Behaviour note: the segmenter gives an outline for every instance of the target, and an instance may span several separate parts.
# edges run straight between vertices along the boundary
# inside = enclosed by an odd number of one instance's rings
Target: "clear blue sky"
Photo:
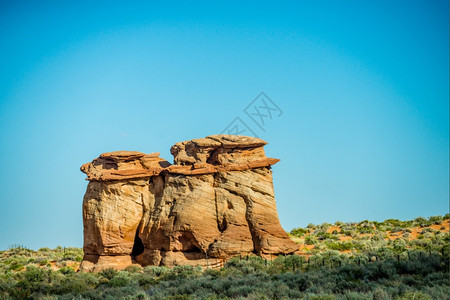
[[[239,117],[260,137],[268,141],[266,155],[282,159],[273,169],[275,190],[280,221],[286,230],[312,223],[343,221],[382,220],[389,218],[410,219],[420,216],[443,215],[449,211],[449,1],[409,1],[370,1],[216,2],[172,2],[165,4],[137,2],[125,5],[123,1],[88,2],[2,1],[0,5],[0,189],[0,250],[16,243],[29,247],[82,246],[82,200],[87,184],[78,168],[104,152],[119,150],[155,152],[172,162],[169,147],[176,142],[220,133],[235,117]],[[282,109],[283,114],[267,122],[264,132],[242,111],[262,90]]]

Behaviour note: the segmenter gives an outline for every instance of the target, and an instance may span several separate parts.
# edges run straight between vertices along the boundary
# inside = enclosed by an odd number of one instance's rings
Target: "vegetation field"
[[[449,254],[449,215],[426,218],[418,218],[409,221],[389,220],[382,222],[363,221],[358,223],[311,224],[304,228],[296,228],[290,232],[291,239],[300,244],[300,251],[294,255],[274,257],[243,256],[230,259],[222,269],[203,269],[199,267],[183,266],[172,268],[148,266],[144,268],[133,266],[121,271],[107,269],[98,274],[77,272],[83,254],[82,249],[58,247],[54,249],[42,248],[36,251],[21,247],[13,247],[0,253],[0,299],[350,299],[450,299]]]

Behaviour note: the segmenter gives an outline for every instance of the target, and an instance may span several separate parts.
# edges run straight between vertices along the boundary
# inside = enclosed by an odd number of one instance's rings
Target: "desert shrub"
[[[336,240],[340,239],[336,236],[330,233],[325,232],[321,231],[316,234],[316,238],[319,240],[331,239],[332,240]]]
[[[385,226],[395,228],[395,227],[399,227],[403,228],[411,226],[410,222],[407,221],[405,222],[402,221],[397,219],[388,219],[384,221],[381,224]]]
[[[431,228],[427,227],[428,228],[424,228],[420,233],[421,234],[431,233],[435,232],[435,230]]]
[[[26,267],[23,265],[25,264],[18,261],[15,261],[10,264],[9,270],[20,271]]]
[[[216,269],[206,269],[203,274],[206,277],[210,277],[208,278],[214,279],[219,278],[221,275],[221,271]]]
[[[146,289],[147,289],[151,286],[156,284],[157,283],[157,279],[156,281],[155,277],[148,273],[138,273],[134,278],[140,286]]]
[[[429,286],[425,286],[425,287],[421,289],[422,292],[428,295],[433,299],[448,299],[450,294],[450,288],[448,285],[440,283],[439,285],[435,284]],[[448,276],[445,280],[446,280],[448,284]]]
[[[342,229],[340,233],[345,235],[348,236],[352,236],[353,233],[354,235],[354,231],[350,230],[346,230]]]
[[[311,300],[337,300],[336,296],[335,296],[331,294],[318,294],[320,295],[313,294],[309,294],[306,299]]]
[[[402,239],[396,239],[392,242],[393,244],[393,250],[398,253],[400,253],[406,251],[407,242]]]
[[[326,242],[326,245],[329,249],[341,251],[353,249],[353,243],[350,241],[345,241],[341,242]]]
[[[173,268],[173,271],[177,274],[178,278],[183,278],[190,277],[196,275],[200,275],[202,272],[202,268],[199,266],[194,267],[194,266],[189,265],[186,265],[182,266],[177,266]],[[261,260],[261,258],[259,257],[255,257],[259,260]]]
[[[114,287],[124,287],[130,284],[131,283],[131,279],[128,272],[124,271],[120,271],[109,280],[108,285]]]
[[[377,249],[376,250],[376,255],[381,259],[395,258],[393,257],[396,255],[393,250],[393,249],[390,248],[385,246],[382,246]]]
[[[84,298],[93,299],[112,299],[110,300],[117,299],[136,299],[137,294],[138,295],[142,295],[143,289],[142,291],[139,287],[132,285],[128,285],[130,286],[116,287],[112,287],[101,290],[97,290],[97,293],[92,293],[91,292],[90,297],[86,297]]]
[[[266,261],[260,257],[256,256],[248,256],[244,258],[235,257],[226,262],[225,266],[226,268],[227,274],[232,275],[240,275],[251,274],[259,272],[266,269]],[[283,256],[278,256],[275,260],[274,264],[277,265],[281,260],[285,261]]]
[[[426,250],[424,251],[430,250],[434,248],[434,246],[431,240],[424,237],[425,238],[418,239],[411,242],[410,244],[413,245],[415,250]]]
[[[396,227],[390,231],[392,232],[390,233],[402,232],[404,229],[400,227]]]
[[[364,221],[359,221],[361,222],[357,223],[357,226],[361,226],[366,227],[370,226],[371,227],[375,225],[370,221],[368,220],[362,220]]]
[[[385,290],[387,289],[381,288],[377,288],[372,292],[373,300],[391,300],[392,298],[392,296]]]
[[[314,236],[310,235],[309,235],[305,237],[305,243],[308,245],[313,245],[317,244],[317,240]]]
[[[47,288],[48,277],[48,273],[43,269],[39,268],[35,266],[28,266],[25,271],[21,272],[18,279],[19,279],[12,290],[12,295],[18,298],[24,297],[28,297],[29,295],[34,293],[45,292]]]
[[[431,222],[425,218],[423,217],[417,217],[417,218],[413,220],[414,227],[415,226],[425,227],[431,225]]]
[[[365,268],[364,266],[348,264],[342,267],[338,270],[337,269],[337,274],[345,280],[350,282],[353,281],[359,281],[359,280],[364,278],[365,276]]]
[[[285,271],[290,270],[294,271],[294,272],[300,269],[304,262],[305,261],[303,257],[296,255],[289,255],[284,258],[283,266]]]
[[[40,257],[36,259],[35,262],[36,263],[40,265],[40,266],[44,266],[48,264],[49,262],[48,260],[43,257]]]
[[[34,266],[28,266],[26,269],[26,271],[22,273],[24,281],[26,281],[30,283],[42,283],[47,277],[45,270]]]
[[[130,273],[139,273],[143,271],[143,268],[141,266],[137,265],[132,265],[127,267],[123,270],[126,271]]]
[[[311,223],[309,223],[306,228],[311,229],[309,230],[313,230],[317,228],[317,226]]]
[[[430,218],[429,216],[429,221],[433,223],[434,224],[438,225],[442,223],[443,219],[443,217],[441,216],[431,216]]]
[[[358,226],[356,229],[357,232],[361,234],[365,234],[374,233],[375,231],[373,227],[368,225],[364,225],[362,226]]]
[[[75,270],[73,268],[69,267],[65,266],[67,267],[60,268],[58,271],[63,274],[68,275],[66,274],[71,274],[75,273]]]
[[[442,266],[443,268],[442,259],[439,255],[425,255],[424,256],[420,256],[410,260],[406,260],[398,262],[397,269],[400,274],[408,274],[425,276],[431,273],[443,271]]]
[[[415,300],[433,300],[430,296],[419,291],[414,291],[416,292],[407,292],[405,293],[401,296],[396,299],[400,300],[410,300],[408,299]]]
[[[248,295],[247,300],[267,300],[271,299],[265,294],[260,292],[252,292],[252,293]],[[218,298],[216,298],[208,298],[208,300],[214,300]]]
[[[321,230],[324,231],[326,231],[331,225],[331,224],[324,222],[326,223],[323,223],[317,227]]]
[[[362,293],[350,291],[346,291],[341,299],[350,300],[372,300],[373,298],[373,297],[372,293]]]
[[[60,295],[68,294],[72,294],[76,295],[81,293],[87,289],[92,289],[97,286],[98,280],[96,276],[92,274],[84,274],[82,273],[78,274],[73,273],[66,275],[57,281],[53,284],[51,289],[52,293]]]
[[[111,280],[114,276],[118,274],[118,271],[113,268],[109,268],[102,270],[100,273],[101,276],[109,280]]]
[[[188,295],[184,294],[182,295],[176,295],[168,296],[168,297],[164,299],[166,300],[189,300],[193,299]]]
[[[375,233],[370,239],[371,241],[376,242],[377,242],[377,245],[381,245],[380,246],[385,244],[385,239],[387,239],[387,235],[384,233]]]
[[[164,267],[154,266],[148,266],[144,268],[144,273],[146,273],[156,277],[159,277],[164,275],[169,272],[169,268],[162,266]]]
[[[300,237],[309,232],[309,230],[301,228],[293,228],[295,229],[291,230],[290,234],[294,236]]]
[[[0,274],[0,295],[1,297],[2,293],[6,293],[12,289],[14,288],[17,283],[17,281],[14,275],[10,272],[4,274]]]
[[[376,263],[377,264],[370,264],[365,267],[368,268],[368,272],[367,277],[369,280],[376,281],[382,279],[391,279],[396,277],[397,271],[394,265],[394,261],[388,260],[388,261]]]

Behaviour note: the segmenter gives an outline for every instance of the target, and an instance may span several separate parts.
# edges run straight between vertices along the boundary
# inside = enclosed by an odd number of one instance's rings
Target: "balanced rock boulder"
[[[101,154],[99,158],[82,166],[81,171],[85,173],[89,182],[83,203],[84,243],[84,257],[81,267],[82,271],[99,271],[110,267],[121,269],[133,264],[174,266],[187,264],[207,266],[218,261],[223,261],[236,255],[246,255],[252,253],[263,256],[294,253],[299,247],[291,241],[279,222],[274,195],[271,166],[280,160],[266,157],[262,147],[268,143],[258,138],[230,135],[214,135],[203,138],[177,143],[171,149],[174,159],[174,165],[159,157],[159,153],[146,154],[133,151],[120,151]]]

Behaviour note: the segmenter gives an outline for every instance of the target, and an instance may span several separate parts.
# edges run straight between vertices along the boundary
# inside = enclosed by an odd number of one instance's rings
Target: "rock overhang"
[[[227,171],[241,171],[254,168],[269,167],[277,163],[279,159],[266,157],[262,147],[268,143],[259,138],[234,135],[212,135],[205,138],[194,139],[177,143],[171,147],[171,153],[174,157],[174,165],[160,157],[158,152],[147,154],[136,151],[117,151],[104,153],[92,161],[81,166],[80,170],[87,175],[87,181],[106,181],[149,178],[165,172],[176,174],[191,175],[210,174]]]

